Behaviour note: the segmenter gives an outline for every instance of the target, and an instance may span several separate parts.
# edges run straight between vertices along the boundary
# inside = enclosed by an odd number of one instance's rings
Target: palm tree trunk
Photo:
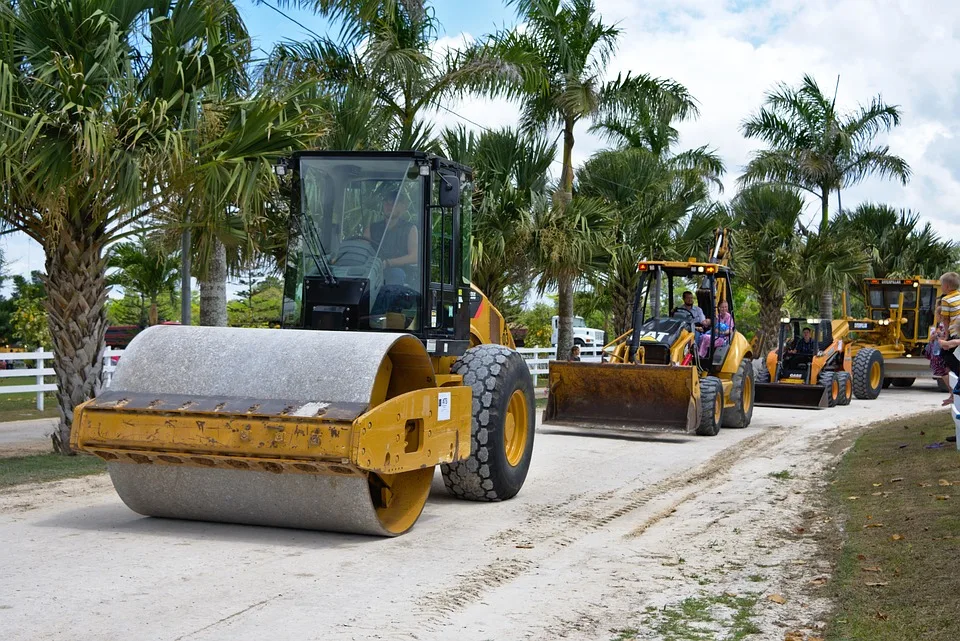
[[[207,326],[227,326],[226,285],[227,271],[225,246],[220,242],[214,240],[214,247],[211,253],[205,276],[200,282],[200,325]]]
[[[573,278],[569,276],[563,276],[558,283],[558,335],[557,360],[566,360],[570,358],[573,345],[573,301],[574,297]]]
[[[573,342],[573,277],[565,276],[558,281],[558,333],[557,360],[566,360],[570,358]],[[574,120],[566,117],[564,126],[563,143],[563,162],[559,195],[561,202],[557,204],[566,208],[572,200],[573,175],[572,156],[572,151],[574,143]]]
[[[833,320],[833,291],[831,286],[827,285],[822,289],[819,306],[819,318]]]
[[[149,309],[148,323],[151,326],[158,324],[158,304],[156,299],[152,297]]]
[[[76,406],[95,396],[100,388],[104,339],[107,322],[105,309],[106,293],[105,272],[107,262],[103,259],[99,240],[87,234],[84,230],[67,227],[49,241],[51,245],[45,246],[47,278],[46,282],[47,298],[45,305],[54,354],[53,367],[58,380],[57,400],[60,412],[60,423],[51,437],[55,451],[64,454],[73,454],[70,444],[70,431]]]
[[[765,359],[767,353],[777,347],[783,298],[760,298],[760,331],[758,332],[757,351],[753,359]]]
[[[820,318],[833,320],[833,294],[831,285],[825,285],[821,293],[819,308],[819,314]],[[821,221],[819,232],[820,236],[825,236],[829,231],[829,189],[824,187],[822,190],[821,200],[822,204]]]

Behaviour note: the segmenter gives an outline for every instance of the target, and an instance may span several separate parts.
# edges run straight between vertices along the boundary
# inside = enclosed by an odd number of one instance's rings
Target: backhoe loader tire
[[[754,366],[755,378],[754,382],[760,384],[770,383],[770,374],[766,361],[758,360],[753,362]]]
[[[894,378],[892,382],[893,387],[902,388],[907,388],[911,387],[914,383],[916,379],[914,378]]]
[[[840,394],[839,389],[839,382],[836,376],[836,372],[830,371],[824,371],[820,373],[818,380],[818,384],[827,388],[827,393],[828,407],[836,407],[838,400]]]
[[[852,378],[850,374],[844,371],[841,371],[836,373],[839,386],[840,395],[838,396],[837,403],[838,406],[846,406],[850,404],[852,396]]]
[[[862,348],[853,359],[852,369],[854,393],[857,399],[865,400],[872,400],[878,397],[882,388],[884,364],[882,354],[874,348]],[[875,371],[878,366],[879,376]]]
[[[724,403],[722,383],[719,378],[708,376],[700,381],[701,419],[695,434],[702,436],[717,436],[723,422],[723,407]]]
[[[517,352],[504,346],[488,344],[471,348],[453,364],[452,373],[462,375],[464,384],[472,387],[473,413],[470,458],[453,463],[440,465],[446,489],[455,497],[466,500],[491,502],[509,499],[517,494],[525,481],[532,455],[535,429],[535,403],[534,388],[527,364]]]
[[[725,408],[723,415],[723,427],[736,428],[746,428],[751,422],[754,404],[755,382],[755,371],[751,360],[743,359],[732,380],[731,400],[734,404],[734,408]]]

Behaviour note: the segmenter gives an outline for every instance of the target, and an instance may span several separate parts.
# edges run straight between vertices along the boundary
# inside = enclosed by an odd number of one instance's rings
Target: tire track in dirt
[[[638,536],[674,511],[676,507],[723,480],[723,475],[739,462],[774,447],[784,440],[788,434],[787,429],[772,429],[746,438],[722,450],[700,465],[685,472],[639,489],[629,489],[636,479],[625,488],[591,494],[583,493],[574,494],[555,504],[530,506],[530,515],[521,526],[500,531],[486,540],[490,546],[530,549],[523,559],[515,555],[499,558],[487,565],[456,575],[445,589],[432,592],[419,600],[424,630],[439,631],[447,618],[477,601],[486,593],[514,580],[521,575],[540,566],[541,562],[559,553],[585,536],[604,528],[614,521],[647,506],[651,501],[667,499],[671,493],[683,492],[665,507],[658,510],[630,532],[629,536]]]

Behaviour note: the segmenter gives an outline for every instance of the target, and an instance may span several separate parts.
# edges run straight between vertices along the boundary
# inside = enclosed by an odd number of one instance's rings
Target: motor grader
[[[726,300],[733,315],[732,273],[727,264],[729,253],[728,231],[717,229],[713,251],[707,262],[642,261],[637,264],[640,275],[633,305],[632,328],[604,347],[605,363],[550,361],[548,397],[543,424],[593,429],[694,433],[704,436],[715,436],[722,426],[743,428],[750,424],[753,412],[754,378],[750,345],[741,333],[732,330],[725,341],[718,340],[721,331],[716,320],[717,303]],[[688,287],[696,289],[697,303],[711,323],[699,329],[691,312],[679,305],[681,293]],[[707,354],[701,358],[698,348],[698,338],[706,336]]]
[[[923,356],[923,349],[928,339],[929,331],[934,322],[934,312],[940,292],[939,281],[916,277],[912,278],[866,278],[861,282],[866,312],[866,318],[854,318],[849,315],[845,292],[842,303],[851,338],[850,344],[855,358],[864,349],[876,350],[880,357],[873,359],[869,388],[861,387],[859,391],[871,394],[891,385],[895,387],[910,387],[917,378],[932,377],[928,361]]]
[[[131,509],[144,515],[392,536],[406,532],[420,516],[438,464],[448,491],[461,500],[496,501],[514,497],[524,484],[534,444],[534,395],[529,369],[516,351],[503,317],[470,281],[470,168],[440,157],[421,152],[313,152],[294,155],[280,170],[292,179],[291,232],[283,307],[283,330],[165,326],[148,328],[133,340],[120,362],[109,390],[77,407],[71,438],[73,447],[104,458],[118,495]]]
[[[780,326],[777,348],[769,352],[766,359],[756,371],[755,405],[761,406],[815,409],[848,405],[853,395],[851,346],[842,339],[846,333],[846,322],[811,318],[782,318]],[[804,351],[802,342],[807,331],[812,344]]]

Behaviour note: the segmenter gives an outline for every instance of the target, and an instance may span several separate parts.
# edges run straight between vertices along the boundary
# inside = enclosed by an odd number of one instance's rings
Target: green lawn
[[[837,508],[846,518],[845,539],[840,555],[836,580],[832,587],[838,606],[827,637],[831,641],[861,640],[880,641],[955,641],[960,638],[960,574],[960,455],[952,442],[942,447],[928,448],[955,431],[950,411],[943,410],[913,418],[886,422],[871,429],[859,439],[838,468],[832,494]]]
[[[41,418],[49,418],[58,416],[55,392],[46,392],[45,397],[45,409],[42,413],[36,410],[36,393],[0,394],[0,422]],[[0,387],[36,384],[36,376],[24,376],[22,377],[0,378]],[[46,382],[50,383],[55,382],[55,377],[46,377]]]
[[[56,454],[41,454],[29,456],[0,458],[0,488],[29,483],[46,482],[104,472],[106,468],[104,462],[99,458],[91,455],[81,454],[74,456],[64,456]]]

